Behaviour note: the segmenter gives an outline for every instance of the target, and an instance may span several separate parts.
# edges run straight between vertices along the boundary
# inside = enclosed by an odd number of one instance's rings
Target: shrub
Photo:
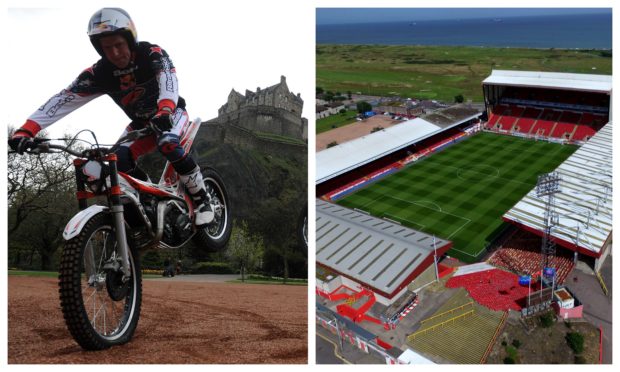
[[[583,352],[584,348],[584,338],[582,334],[578,332],[569,332],[566,336],[566,340],[569,346],[576,354],[580,354]]]
[[[194,264],[191,269],[193,274],[236,274],[235,270],[227,263],[223,262],[199,262]]]
[[[506,357],[505,357],[503,361],[505,365],[506,364],[515,364],[515,360],[512,357],[508,356]]]
[[[521,345],[521,343],[518,339],[514,339],[512,343],[513,346],[518,349]]]
[[[554,322],[554,315],[550,312],[548,312],[541,316],[540,317],[541,324],[543,328],[548,328],[552,326]]]
[[[575,364],[587,364],[586,358],[580,355],[576,355],[574,359]]]
[[[333,141],[327,144],[327,148],[333,147],[337,145],[338,145],[337,141]]]
[[[501,342],[502,347],[503,346],[507,346],[507,342],[505,340]]]

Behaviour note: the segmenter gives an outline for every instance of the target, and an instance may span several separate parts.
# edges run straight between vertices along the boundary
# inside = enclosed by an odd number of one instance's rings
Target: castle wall
[[[226,143],[246,149],[254,149],[258,151],[289,158],[300,158],[303,162],[307,156],[307,146],[304,144],[292,144],[266,138],[258,137],[250,130],[243,127],[239,126],[232,122],[227,122],[220,117],[204,123],[207,138],[220,143]]]

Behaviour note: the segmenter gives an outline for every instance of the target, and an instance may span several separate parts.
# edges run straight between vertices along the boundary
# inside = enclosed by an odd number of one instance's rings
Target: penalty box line
[[[422,204],[418,202],[414,202],[387,195],[383,195],[382,197],[390,198],[404,202],[422,207],[437,212],[455,217],[465,221],[465,222],[449,235],[446,239],[450,239],[454,235],[461,230],[468,224],[472,222],[470,219],[444,211],[437,205],[433,202],[429,202],[440,208],[438,209],[434,209]],[[399,219],[402,219],[411,223],[412,221],[399,217],[390,215],[390,216],[395,217]],[[426,225],[422,225],[418,223],[413,222],[414,224],[421,226],[426,227]],[[372,201],[374,202],[380,198],[378,198]]]

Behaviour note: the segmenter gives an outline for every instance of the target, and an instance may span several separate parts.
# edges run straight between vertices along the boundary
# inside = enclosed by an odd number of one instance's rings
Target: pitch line
[[[392,215],[388,213],[384,213],[384,216],[388,216],[394,218],[398,220],[403,220],[409,222],[409,223],[414,225],[419,226],[418,230],[423,230],[427,227],[425,225],[415,222],[408,220],[408,219]]]
[[[457,218],[469,221],[472,222],[469,219],[449,212],[446,212],[440,209],[441,210],[436,210],[423,205],[418,203],[398,198],[393,196],[385,195],[383,196],[394,199],[405,202],[411,204],[418,205],[424,208],[430,209],[444,214],[450,215]]]
[[[524,182],[516,180],[514,180],[498,176],[497,176],[493,178],[495,178],[507,181],[508,182],[518,183],[529,186],[530,187],[535,187],[535,184],[531,184]],[[459,176],[458,171],[465,167],[458,167],[446,164],[440,163],[438,164],[444,167],[448,167],[457,170],[457,177],[458,177],[466,181],[467,181]],[[474,169],[473,172],[479,173],[481,172],[476,172]]]

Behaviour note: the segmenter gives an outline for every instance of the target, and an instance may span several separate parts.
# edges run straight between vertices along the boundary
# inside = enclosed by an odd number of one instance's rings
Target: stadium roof
[[[585,144],[559,166],[556,170],[561,175],[560,188],[562,193],[556,194],[556,211],[559,215],[558,225],[552,229],[552,235],[557,243],[565,247],[593,257],[599,257],[606,243],[611,236],[612,226],[612,123],[608,123]],[[545,201],[537,196],[535,187],[528,194],[503,216],[504,220],[511,222],[539,235],[543,235]]]
[[[365,213],[316,199],[316,262],[369,288],[387,298],[391,298],[401,290],[433,263],[434,250],[432,241],[435,241],[438,256],[442,255],[451,247],[452,243],[443,239],[435,238],[431,235],[414,230],[388,220],[373,217]]]
[[[421,118],[416,118],[402,123],[338,145],[316,153],[316,185],[378,159],[393,152],[411,145],[430,137],[445,130],[478,117],[480,112],[460,119],[449,126],[445,126],[432,123]]]
[[[490,76],[483,81],[483,85],[493,85],[520,86],[538,88],[551,88],[567,90],[574,90],[605,93],[610,94],[612,87],[612,75],[606,75],[582,74],[566,73],[544,72],[520,71],[498,70],[493,70]]]

